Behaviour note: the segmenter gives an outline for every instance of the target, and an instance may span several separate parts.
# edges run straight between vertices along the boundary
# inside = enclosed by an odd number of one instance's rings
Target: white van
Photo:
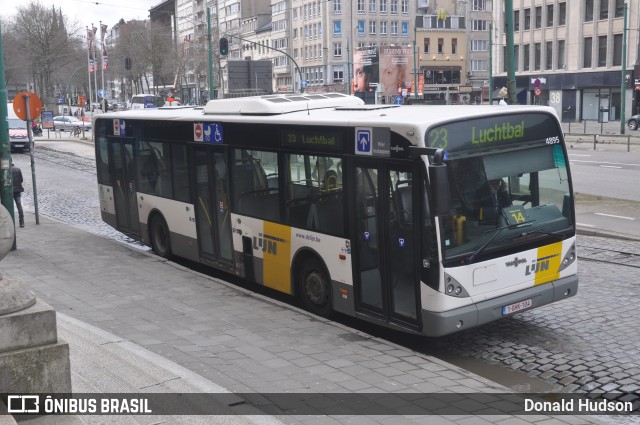
[[[155,108],[159,107],[164,106],[165,102],[161,96],[150,94],[136,94],[131,99],[131,109],[138,109]]]
[[[15,113],[12,103],[7,103],[7,119],[10,141],[10,148],[12,152],[19,151],[24,151],[29,149],[29,133],[28,133],[26,121],[21,120]]]

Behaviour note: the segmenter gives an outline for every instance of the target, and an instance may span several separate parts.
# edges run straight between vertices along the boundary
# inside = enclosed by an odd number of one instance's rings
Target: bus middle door
[[[133,139],[129,139],[109,138],[108,141],[112,167],[112,174],[114,177],[114,200],[116,212],[116,217],[118,230],[126,234],[140,235],[140,227],[137,196],[137,169],[134,154],[134,143]]]
[[[386,321],[392,321],[403,326],[416,327],[420,321],[418,296],[419,292],[417,224],[419,220],[413,218],[417,211],[416,190],[413,179],[416,174],[411,166],[382,164],[381,160],[375,167],[356,164],[354,169],[355,181],[355,227],[356,265],[355,276],[357,310],[372,313]]]
[[[197,234],[201,256],[231,264],[233,251],[231,232],[231,221],[228,194],[228,170],[226,156],[224,149],[218,146],[193,146],[193,157],[195,165],[195,206]]]

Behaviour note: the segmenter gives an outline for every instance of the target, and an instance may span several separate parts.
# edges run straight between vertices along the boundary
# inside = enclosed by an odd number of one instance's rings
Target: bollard
[[[627,146],[627,152],[630,152],[630,137],[632,136],[628,135],[627,136],[627,141],[628,139]]]
[[[594,136],[594,141],[593,150],[596,150],[597,139],[597,135],[595,133]]]
[[[583,122],[584,126],[583,133],[586,134],[586,130],[587,120],[584,120]]]

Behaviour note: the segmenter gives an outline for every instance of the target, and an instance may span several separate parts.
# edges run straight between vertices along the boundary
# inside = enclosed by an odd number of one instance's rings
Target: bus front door
[[[203,146],[194,146],[193,155],[195,166],[195,176],[196,202],[195,209],[196,215],[197,235],[202,257],[231,264],[233,251],[231,232],[230,213],[228,195],[228,171],[225,153],[219,147]]]
[[[137,198],[136,169],[135,160],[133,154],[133,140],[114,139],[109,141],[112,168],[112,175],[115,176],[114,189],[114,200],[116,212],[117,228],[125,234],[140,235],[140,227]]]
[[[355,284],[357,310],[403,326],[417,327],[420,321],[419,310],[419,276],[417,252],[418,245],[416,224],[420,221],[415,219],[417,202],[413,202],[417,192],[412,180],[416,173],[407,166],[381,166],[375,167],[355,166],[354,173],[356,177],[355,194],[355,221],[356,268]]]

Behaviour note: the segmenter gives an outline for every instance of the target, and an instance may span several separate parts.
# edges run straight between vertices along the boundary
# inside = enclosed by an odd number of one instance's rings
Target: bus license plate
[[[520,302],[505,306],[502,307],[502,312],[503,316],[511,314],[528,308],[532,307],[532,299],[528,299]]]

